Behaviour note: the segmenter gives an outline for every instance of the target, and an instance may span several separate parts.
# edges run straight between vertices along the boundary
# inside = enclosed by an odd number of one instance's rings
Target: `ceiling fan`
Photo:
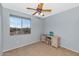
[[[35,10],[35,12],[31,15],[36,15],[37,14],[43,16],[44,16],[44,13],[42,12],[51,12],[53,10],[49,9],[43,9],[44,3],[39,3],[37,7],[38,8],[31,8],[27,7],[27,9],[31,10]]]

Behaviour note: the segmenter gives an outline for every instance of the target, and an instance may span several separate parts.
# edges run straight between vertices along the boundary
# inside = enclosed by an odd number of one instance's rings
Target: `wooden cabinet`
[[[51,40],[51,46],[53,46],[57,48],[60,46],[60,37],[58,36],[53,36]]]

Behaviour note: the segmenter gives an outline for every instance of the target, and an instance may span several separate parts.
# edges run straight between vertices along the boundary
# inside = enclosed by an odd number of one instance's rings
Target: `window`
[[[30,34],[31,32],[31,19],[29,18],[20,17],[16,16],[10,15],[10,35],[23,34]]]

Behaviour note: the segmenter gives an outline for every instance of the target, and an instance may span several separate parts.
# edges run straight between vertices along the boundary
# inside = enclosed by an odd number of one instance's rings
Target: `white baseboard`
[[[67,47],[61,46],[62,47],[66,49],[70,50],[74,52],[79,53],[79,51],[77,51]]]
[[[9,51],[14,49],[18,48],[29,45],[40,41],[41,40],[36,40],[38,41],[34,41],[24,44],[23,44],[19,46],[7,49],[8,50],[3,50],[3,52]]]

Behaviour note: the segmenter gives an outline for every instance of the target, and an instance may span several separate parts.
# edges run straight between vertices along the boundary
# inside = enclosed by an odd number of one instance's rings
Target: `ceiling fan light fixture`
[[[42,13],[36,13],[35,16],[40,16],[40,17],[45,15],[43,14],[45,13],[40,12]]]
[[[43,16],[44,16],[44,13],[41,12],[40,15]]]
[[[44,3],[39,3],[37,7],[38,8],[28,8],[26,9],[37,11],[32,14],[33,15],[42,17],[40,16],[44,16],[44,13],[42,12],[51,12],[51,9],[43,9],[43,7]]]
[[[35,16],[39,16],[39,13],[36,13]]]

